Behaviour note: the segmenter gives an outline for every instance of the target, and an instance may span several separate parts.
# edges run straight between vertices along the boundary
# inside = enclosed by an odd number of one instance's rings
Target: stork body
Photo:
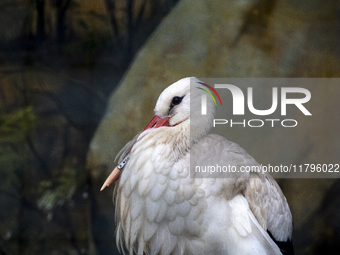
[[[190,160],[195,160],[195,165],[210,164],[245,166],[259,164],[238,145],[218,135],[208,133],[211,128],[214,111],[214,104],[208,100],[208,112],[206,116],[198,114],[190,114],[190,105],[198,108],[201,90],[190,91],[190,78],[185,78],[168,87],[160,96],[155,107],[155,117],[150,125],[122,149],[121,160],[128,152],[131,157],[124,167],[115,190],[114,197],[116,205],[117,233],[117,242],[122,249],[126,248],[130,253],[143,254],[228,254],[232,255],[259,254],[282,254],[279,248],[267,232],[268,230],[276,241],[284,242],[291,240],[292,230],[292,217],[287,202],[278,185],[268,174],[241,172],[231,173],[225,178],[190,178]]]

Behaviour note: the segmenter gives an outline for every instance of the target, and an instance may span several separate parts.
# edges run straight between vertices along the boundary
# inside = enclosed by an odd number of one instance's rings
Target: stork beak
[[[123,170],[123,169],[129,158],[130,152],[133,146],[134,145],[132,145],[128,152],[124,157],[122,161],[115,168],[108,177],[102,186],[100,190],[101,191],[112,184],[117,180],[118,180]],[[151,128],[158,128],[164,126],[169,126],[168,120],[169,122],[170,117],[162,118],[156,115],[153,118],[143,131],[144,131]]]
[[[153,118],[143,131],[144,131],[150,128],[157,128],[163,126],[169,126],[168,120],[169,122],[170,117],[162,118],[156,115]]]
[[[107,178],[101,188],[100,191],[104,190],[104,189],[114,183],[120,176],[122,172],[122,169],[120,170],[117,165],[115,168]]]

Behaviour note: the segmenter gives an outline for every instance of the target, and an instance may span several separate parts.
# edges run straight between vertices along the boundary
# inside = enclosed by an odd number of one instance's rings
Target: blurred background
[[[118,254],[115,244],[114,207],[112,201],[112,188],[99,192],[101,185],[115,164],[113,160],[118,150],[152,119],[152,110],[159,94],[168,85],[183,77],[310,77],[335,78],[340,76],[340,2],[336,0],[245,0],[239,1],[169,0],[0,0],[0,255],[31,254]],[[336,179],[280,179],[279,182],[291,206],[295,226],[293,240],[297,254],[340,254],[340,181]],[[268,134],[263,145],[268,149],[271,140],[280,145],[280,153],[289,150],[296,162],[319,156],[321,162],[326,156],[318,154],[318,146],[330,146],[333,152],[325,163],[339,163],[339,132],[333,129],[323,129],[319,122],[317,139],[292,133],[291,139],[300,139],[302,147],[290,148],[287,138],[280,136],[277,131]],[[338,107],[340,92],[328,88],[317,104]],[[229,139],[241,144],[252,156],[258,152],[249,133],[234,139],[232,130]],[[325,125],[333,125],[330,120],[339,119],[335,110],[331,116],[325,117]]]

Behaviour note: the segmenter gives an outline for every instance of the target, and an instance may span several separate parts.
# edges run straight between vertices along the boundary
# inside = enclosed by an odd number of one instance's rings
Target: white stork
[[[117,245],[124,251],[124,245],[130,254],[203,254],[255,255],[293,254],[292,239],[292,216],[287,201],[277,183],[269,174],[257,173],[232,173],[226,178],[194,178],[189,176],[190,158],[195,158],[197,165],[207,161],[221,165],[245,166],[258,164],[247,152],[238,145],[218,135],[208,134],[211,128],[215,112],[214,103],[209,98],[207,106],[207,115],[190,114],[190,99],[192,107],[200,107],[202,89],[190,90],[190,79],[199,86],[203,84],[196,78],[184,78],[166,88],[160,95],[154,110],[155,116],[147,127],[123,148],[120,153],[120,163],[111,174],[103,185],[102,189],[118,180],[114,193],[115,209],[117,224]]]

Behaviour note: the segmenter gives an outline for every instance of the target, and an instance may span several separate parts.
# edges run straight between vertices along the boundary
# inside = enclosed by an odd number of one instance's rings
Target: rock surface
[[[107,246],[114,244],[113,207],[111,203],[111,193],[106,190],[99,194],[97,190],[115,165],[114,157],[123,146],[150,121],[153,115],[152,110],[161,91],[170,84],[181,78],[189,76],[204,77],[340,77],[340,18],[338,1],[276,1],[268,0],[220,1],[182,0],[161,24],[140,52],[118,87],[112,94],[107,111],[91,143],[88,158],[88,167],[91,172],[95,189],[94,195],[98,203],[98,213],[94,217],[94,228],[98,216],[106,231]],[[328,114],[325,110],[329,107],[339,107],[338,98],[340,94],[339,90],[316,88],[315,92],[320,102],[314,104],[313,112],[319,119],[305,123],[308,130],[312,130],[313,137],[303,130],[284,135],[277,129],[267,133],[264,137],[231,129],[229,139],[238,143],[260,162],[272,159],[271,154],[278,159],[287,158],[297,164],[301,162],[330,163],[339,163],[338,157],[340,140],[336,129],[340,125],[335,111]],[[326,253],[340,247],[335,240],[339,238],[339,226],[333,222],[339,222],[340,208],[332,205],[332,201],[339,205],[339,193],[338,182],[333,179],[280,179],[279,182],[288,200],[293,214],[295,227],[293,240],[297,254],[315,254]],[[318,158],[326,162],[316,162]]]

